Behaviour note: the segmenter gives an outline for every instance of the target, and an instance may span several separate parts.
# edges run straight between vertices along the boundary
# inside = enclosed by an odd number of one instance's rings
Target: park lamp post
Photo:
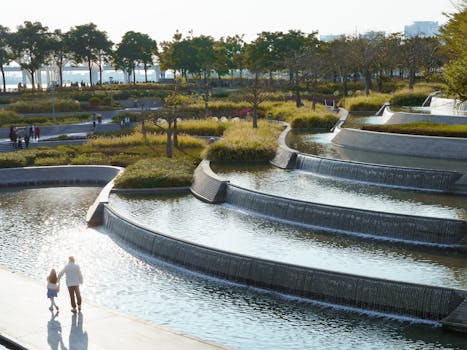
[[[112,91],[113,77],[111,76],[109,77],[110,91],[110,106],[113,106],[113,95]]]

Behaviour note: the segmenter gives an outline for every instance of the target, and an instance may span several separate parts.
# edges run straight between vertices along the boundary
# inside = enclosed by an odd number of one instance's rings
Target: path
[[[68,295],[65,287],[61,289],[58,300],[61,309],[59,315],[55,316],[48,310],[49,302],[46,296],[46,282],[41,284],[31,278],[10,271],[0,266],[0,311],[0,336],[12,340],[29,349],[99,349],[151,349],[168,350],[172,349],[197,350],[219,350],[227,348],[164,328],[163,327],[93,305],[83,302],[83,311],[75,316],[70,312]]]

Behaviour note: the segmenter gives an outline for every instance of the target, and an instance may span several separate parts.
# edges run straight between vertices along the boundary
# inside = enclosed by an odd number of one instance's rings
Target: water
[[[269,166],[260,166],[228,167],[212,165],[214,172],[224,178],[230,180],[232,184],[265,193],[307,201],[339,206],[411,215],[467,220],[467,199],[462,196],[457,196],[390,189],[358,183],[337,180],[318,176],[298,170],[288,171]]]
[[[87,207],[91,204],[98,192],[97,188],[47,188],[43,189],[24,189],[16,191],[0,191],[0,243],[0,264],[10,269],[28,274],[39,281],[44,281],[51,267],[59,268],[64,265],[69,254],[74,254],[83,271],[85,282],[82,289],[84,301],[91,300],[95,303],[205,339],[211,340],[239,349],[382,349],[465,349],[465,337],[428,325],[405,322],[361,315],[275,294],[265,293],[254,289],[226,283],[189,272],[147,257],[129,249],[120,247],[106,232],[85,228],[84,218]],[[61,304],[69,303],[65,293],[61,293],[57,301]],[[157,211],[159,217],[164,213]]]
[[[439,256],[422,253],[414,253],[389,247],[383,247],[373,243],[355,241],[350,238],[336,235],[332,237],[325,233],[270,221],[266,219],[251,216],[227,205],[212,205],[202,202],[191,196],[143,197],[111,195],[110,205],[116,208],[120,213],[158,231],[201,244],[242,254],[311,267],[396,280],[464,289],[467,288],[467,260],[460,258]]]
[[[467,162],[444,159],[437,159],[398,155],[394,155],[387,153],[384,154],[376,152],[357,150],[340,147],[332,144],[330,140],[334,137],[334,133],[308,133],[292,131],[288,133],[286,140],[288,146],[303,153],[330,158],[345,160],[350,160],[368,163],[417,168],[434,169],[448,171],[452,171],[467,172]]]

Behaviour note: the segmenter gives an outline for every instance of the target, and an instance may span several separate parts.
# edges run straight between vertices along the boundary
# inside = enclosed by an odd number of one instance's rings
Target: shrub
[[[70,161],[68,157],[64,155],[63,155],[59,157],[48,157],[38,158],[34,160],[34,165],[37,166],[47,166],[64,165],[68,165]]]
[[[93,97],[89,98],[89,102],[88,100],[90,106],[96,106],[100,105],[100,98],[96,96],[91,96]]]
[[[102,103],[106,106],[110,106],[111,104],[111,98],[107,96],[106,96],[102,99]]]
[[[127,154],[121,153],[114,155],[111,157],[110,164],[114,166],[117,166],[126,167],[137,162],[137,161],[141,159],[141,157],[136,155]]]
[[[194,165],[187,160],[183,159],[159,158],[141,160],[128,167],[125,172],[115,179],[115,188],[146,188],[169,187],[174,187],[189,186],[192,181],[192,176]]]
[[[85,153],[77,155],[73,160],[72,158],[71,164],[76,165],[109,165],[110,163],[110,158],[106,155],[102,153],[97,152],[95,153]]]
[[[0,153],[0,168],[24,167],[28,165],[26,157],[19,152],[12,152],[10,153]]]

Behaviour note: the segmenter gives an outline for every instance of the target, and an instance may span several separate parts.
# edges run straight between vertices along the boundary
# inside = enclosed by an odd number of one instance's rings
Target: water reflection
[[[362,209],[412,215],[456,219],[467,219],[467,201],[464,196],[460,196],[383,188],[355,182],[343,181],[318,176],[302,171],[287,171],[269,166],[258,166],[254,167],[248,166],[234,168],[214,165],[213,170],[219,175],[242,187],[276,195],[284,197],[289,197],[311,202]]]
[[[465,338],[457,334],[447,333],[428,325],[415,324],[356,314],[324,305],[228,283],[184,270],[145,255],[122,244],[117,244],[114,237],[101,229],[86,229],[84,218],[88,206],[93,202],[100,189],[51,188],[21,190],[17,192],[0,191],[0,264],[14,271],[22,271],[41,282],[52,266],[63,266],[70,254],[78,259],[87,281],[82,290],[83,297],[91,302],[189,334],[238,349],[250,350],[291,349],[375,349],[460,349],[465,348]],[[80,338],[93,336],[85,332],[84,313],[81,327],[77,317],[74,331]],[[33,213],[17,212],[16,206],[31,209]],[[63,335],[65,345],[72,339],[71,333]],[[156,211],[151,215],[165,216],[166,212]],[[51,335],[58,333],[56,325],[51,328]],[[218,222],[215,232],[222,233]],[[224,208],[226,218],[230,211]]]
[[[288,133],[286,140],[287,145],[292,148],[304,153],[330,158],[346,160],[351,160],[360,162],[377,164],[399,166],[454,171],[467,172],[467,162],[445,159],[437,159],[407,156],[376,152],[358,150],[341,147],[334,145],[330,142],[333,136],[333,133],[309,133],[292,131]]]
[[[156,230],[180,238],[212,247],[237,253],[311,267],[382,278],[457,288],[467,288],[467,262],[462,256],[452,257],[401,249],[391,244],[383,246],[376,243],[355,241],[346,236],[336,234],[332,235],[316,230],[307,229],[280,223],[246,214],[230,206],[213,205],[202,202],[191,196],[172,196],[146,197],[111,195],[110,205],[126,216]]]

